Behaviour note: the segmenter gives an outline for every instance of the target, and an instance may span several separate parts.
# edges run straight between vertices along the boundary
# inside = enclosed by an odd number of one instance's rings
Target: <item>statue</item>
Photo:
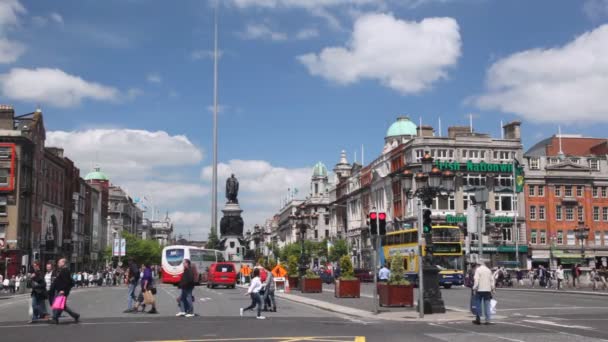
[[[226,184],[226,197],[228,201],[228,203],[234,203],[238,204],[238,199],[237,199],[239,187],[239,183],[236,177],[235,177],[233,173],[230,178],[227,179]]]

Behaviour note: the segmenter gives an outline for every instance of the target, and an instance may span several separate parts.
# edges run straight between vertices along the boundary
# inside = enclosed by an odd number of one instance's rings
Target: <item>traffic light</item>
[[[378,214],[379,218],[379,235],[383,236],[386,235],[386,213],[382,212]]]
[[[491,231],[493,231],[495,227],[493,222],[492,224],[492,221],[493,217],[492,212],[490,208],[486,208],[484,209],[485,219],[485,229],[483,233],[486,234]]]
[[[423,233],[426,234],[431,234],[432,225],[432,221],[431,214],[432,216],[431,210],[427,209],[424,209],[423,214]]]
[[[372,212],[368,214],[369,223],[370,231],[371,236],[372,235],[377,235],[378,233],[378,228],[377,224],[378,214],[377,212]]]

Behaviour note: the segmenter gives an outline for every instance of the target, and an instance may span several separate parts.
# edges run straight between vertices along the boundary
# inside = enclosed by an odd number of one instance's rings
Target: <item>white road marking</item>
[[[573,329],[591,330],[595,330],[594,328],[590,327],[575,325],[567,325],[545,320],[524,320],[524,322],[546,325],[557,327]]]
[[[211,300],[213,299],[209,297],[206,297],[198,299],[201,301],[206,301]]]
[[[501,336],[494,334],[481,333],[474,331],[464,329],[460,329],[452,327],[452,326],[448,327],[444,326],[434,323],[427,323],[432,326],[439,327],[449,330],[455,330],[467,333],[467,334],[471,334],[480,336],[496,338],[499,339],[514,342],[527,342],[523,340],[513,339]]]
[[[608,310],[608,306],[596,307],[577,307],[559,306],[555,306],[553,307],[542,307],[526,308],[506,309],[500,309],[500,311],[516,311],[537,310],[554,310],[563,308],[567,308],[566,307],[570,310],[576,310],[597,309],[604,309]]]

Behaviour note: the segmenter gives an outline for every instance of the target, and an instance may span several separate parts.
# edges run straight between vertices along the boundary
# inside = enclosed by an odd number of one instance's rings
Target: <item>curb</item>
[[[516,289],[498,288],[497,291],[516,292],[521,292],[544,293],[558,294],[580,295],[593,296],[604,297],[608,297],[608,293],[597,292],[581,291],[553,290],[531,289]]]

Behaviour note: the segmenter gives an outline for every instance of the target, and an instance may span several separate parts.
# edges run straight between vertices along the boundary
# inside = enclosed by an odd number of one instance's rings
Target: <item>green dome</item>
[[[327,167],[321,162],[318,162],[313,168],[313,177],[327,177],[328,175]]]
[[[102,172],[101,172],[99,168],[96,168],[95,170],[89,173],[85,176],[85,180],[100,180],[109,181],[109,178]]]
[[[401,136],[405,135],[416,136],[417,134],[417,126],[407,117],[399,117],[389,128],[387,132],[386,137]]]

